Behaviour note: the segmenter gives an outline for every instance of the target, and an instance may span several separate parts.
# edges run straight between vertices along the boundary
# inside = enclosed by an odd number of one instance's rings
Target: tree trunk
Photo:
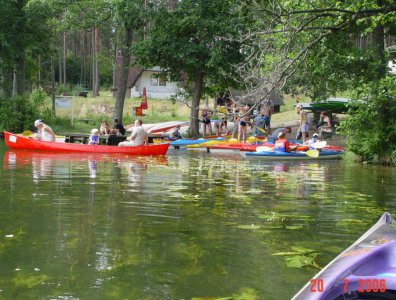
[[[373,43],[375,54],[376,52],[377,59],[379,63],[377,67],[377,73],[379,78],[385,77],[386,73],[386,68],[387,68],[386,64],[385,55],[385,31],[383,25],[379,22],[375,28],[374,27],[373,34]],[[383,7],[383,0],[377,0],[377,3],[378,7]]]
[[[54,117],[56,116],[55,101],[55,71],[54,62],[51,58],[51,91],[52,109],[52,113]]]
[[[66,36],[66,32],[64,32],[63,35],[63,82],[66,87],[67,82],[66,73],[66,57],[67,51]]]
[[[95,27],[93,31],[93,81],[93,87],[92,96],[94,97],[99,96],[99,75],[98,64],[99,44],[99,31],[98,27]]]
[[[13,73],[12,89],[12,97],[18,96],[17,95],[17,84],[16,71],[14,68]]]
[[[63,50],[63,46],[60,46],[64,44],[60,42],[59,53],[59,58],[58,63],[59,67],[58,72],[58,82],[59,84],[63,84],[63,75],[62,58]]]
[[[113,119],[117,119],[122,122],[123,111],[126,92],[127,87],[129,70],[129,66],[131,58],[130,51],[130,47],[132,43],[133,35],[133,28],[129,25],[125,24],[125,33],[124,40],[121,47],[121,55],[120,78],[118,86],[118,89],[115,106],[113,117]]]
[[[203,85],[203,77],[204,77],[202,72],[197,72],[197,73],[194,80],[194,87],[192,103],[190,114],[190,125],[189,132],[190,136],[195,138],[198,137],[199,133],[199,108]]]
[[[41,85],[41,55],[39,55],[38,58],[38,86],[40,89]]]
[[[14,73],[13,92],[13,96],[20,95],[22,95],[25,91],[25,57],[24,50],[20,50],[19,56],[18,58],[16,67]]]
[[[112,87],[113,95],[114,98],[114,94],[116,90],[117,92],[116,81],[118,69],[117,62],[118,40],[117,35],[118,37],[118,31],[116,31],[116,35],[114,44],[113,61]]]
[[[373,44],[376,55],[379,62],[377,72],[380,79],[386,75],[386,71],[385,50],[385,44],[384,39],[385,35],[384,28],[381,24],[379,24],[374,28],[373,33]]]

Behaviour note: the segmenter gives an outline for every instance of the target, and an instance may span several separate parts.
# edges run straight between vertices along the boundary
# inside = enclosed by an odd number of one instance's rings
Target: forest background
[[[256,106],[274,90],[290,95],[303,95],[314,102],[341,93],[355,100],[351,107],[350,115],[337,130],[347,134],[348,149],[361,160],[394,165],[396,161],[396,125],[395,76],[389,72],[388,62],[395,58],[396,5],[394,0],[320,1],[299,1],[177,0],[0,0],[0,129],[18,131],[30,128],[34,119],[41,117],[55,124],[66,121],[54,113],[54,95],[63,92],[74,94],[89,87],[92,97],[99,97],[101,91],[117,88],[118,91],[111,117],[121,119],[128,115],[124,112],[128,70],[132,64],[147,68],[159,66],[168,78],[183,82],[185,93],[174,100],[189,106],[190,136],[198,135],[199,106],[202,99],[215,96],[231,87],[245,91],[247,98],[256,99]],[[117,87],[113,86],[117,56],[120,57],[119,82]]]

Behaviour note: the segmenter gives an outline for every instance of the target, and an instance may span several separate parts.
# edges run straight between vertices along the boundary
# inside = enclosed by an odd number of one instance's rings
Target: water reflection
[[[121,169],[127,174],[131,185],[137,186],[141,182],[141,178],[147,165],[168,165],[167,158],[162,156],[156,157],[138,157],[121,154],[105,154],[65,153],[43,152],[20,150],[5,151],[3,162],[3,169],[14,170],[28,168],[31,166],[33,182],[38,183],[39,181],[50,177],[54,179],[62,179],[69,178],[71,174],[75,173],[76,171],[82,175],[88,170],[88,175],[92,180],[97,179],[99,173],[106,173],[106,169],[111,171],[112,177],[112,181],[116,182],[121,179]],[[86,163],[87,169],[84,168],[84,163]]]
[[[259,294],[258,299],[289,299],[318,270],[312,264],[298,268],[289,268],[284,257],[271,254],[307,249],[315,253],[315,263],[322,267],[371,225],[384,210],[396,211],[396,188],[392,183],[396,177],[396,170],[348,166],[340,162],[311,163],[307,162],[249,162],[240,157],[222,156],[179,151],[164,158],[140,158],[114,155],[62,154],[21,151],[6,151],[3,161],[3,174],[0,178],[0,227],[4,233],[0,238],[7,255],[0,255],[0,279],[1,287],[0,298],[19,299],[26,288],[14,272],[17,268],[24,271],[24,281],[38,284],[28,289],[30,298],[45,299],[58,295],[75,299],[190,299],[194,297],[231,297],[249,289]],[[4,234],[13,234],[17,238],[4,241]],[[40,273],[28,272],[36,268],[40,269]]]

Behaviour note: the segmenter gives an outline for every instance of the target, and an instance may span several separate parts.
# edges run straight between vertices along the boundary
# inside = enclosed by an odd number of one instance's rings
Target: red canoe
[[[76,144],[72,143],[50,142],[39,141],[26,137],[10,133],[5,131],[4,133],[6,145],[12,149],[22,149],[39,150],[63,152],[75,152],[98,153],[120,153],[132,155],[150,156],[165,155],[169,147],[169,143],[147,145],[145,146],[132,146],[126,147],[110,146],[98,145]]]

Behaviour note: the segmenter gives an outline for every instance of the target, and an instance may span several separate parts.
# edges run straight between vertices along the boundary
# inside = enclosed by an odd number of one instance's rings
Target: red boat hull
[[[40,141],[14,134],[5,131],[4,133],[6,145],[12,149],[19,149],[42,150],[46,151],[69,152],[101,153],[120,153],[132,155],[150,156],[165,155],[169,147],[169,143],[148,145],[144,146],[133,146],[125,147],[111,146],[97,145],[75,144],[71,143],[49,142]]]

